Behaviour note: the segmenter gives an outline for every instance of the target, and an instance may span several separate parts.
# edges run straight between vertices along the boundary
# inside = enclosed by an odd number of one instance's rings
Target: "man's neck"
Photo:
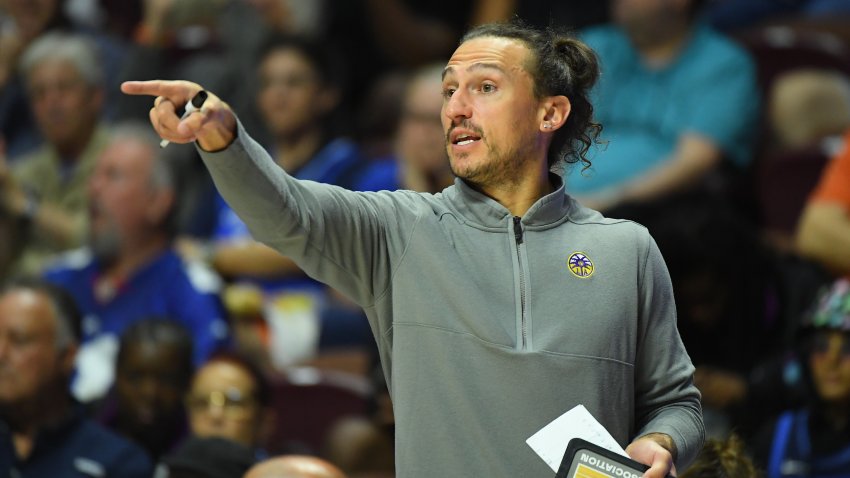
[[[652,69],[659,69],[665,67],[676,59],[692,33],[690,28],[687,24],[683,24],[680,28],[676,29],[663,38],[657,38],[640,43],[636,42],[635,46],[639,53],[645,65]]]
[[[276,162],[286,171],[291,173],[295,172],[306,164],[316,155],[322,144],[323,134],[319,128],[313,128],[303,132],[289,136],[277,138],[275,142]]]
[[[137,271],[149,263],[157,256],[167,249],[169,245],[169,240],[163,232],[143,240],[136,244],[125,247],[115,260],[105,267],[101,278],[114,284],[123,282]]]
[[[4,419],[11,429],[13,442],[17,456],[21,459],[26,459],[31,455],[39,432],[45,427],[58,423],[68,415],[71,405],[71,399],[63,385],[63,389],[50,392],[41,393],[39,397],[11,410],[4,410]]]
[[[55,144],[54,146],[60,158],[69,163],[77,163],[89,144],[93,137],[95,129],[95,125],[93,123],[88,130],[78,138],[74,138],[61,144]]]
[[[537,174],[531,175],[527,175],[525,179],[514,184],[494,187],[484,187],[480,188],[481,192],[494,199],[510,211],[513,216],[522,217],[531,207],[535,203],[541,198],[554,191],[555,187],[550,181],[548,169],[541,169]]]

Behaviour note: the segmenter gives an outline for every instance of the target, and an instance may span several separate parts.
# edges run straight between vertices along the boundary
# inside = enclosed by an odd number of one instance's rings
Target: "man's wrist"
[[[206,133],[203,137],[197,137],[196,142],[197,146],[203,151],[212,153],[221,151],[226,149],[237,140],[239,127],[235,115],[225,103],[226,110],[218,111],[212,114],[217,114],[222,115],[214,130]]]
[[[656,442],[661,446],[666,449],[670,452],[672,456],[674,461],[677,459],[678,451],[675,443],[672,437],[664,433],[654,433],[649,433],[638,438],[640,439],[649,439]]]

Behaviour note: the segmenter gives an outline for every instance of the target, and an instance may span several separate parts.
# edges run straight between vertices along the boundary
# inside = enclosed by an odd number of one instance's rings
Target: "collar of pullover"
[[[446,190],[446,195],[457,210],[467,221],[488,228],[505,228],[506,218],[512,218],[511,212],[495,200],[477,191],[460,179],[456,177],[454,185]],[[572,200],[565,192],[563,179],[559,175],[549,174],[556,189],[551,193],[537,200],[522,218],[522,223],[526,226],[543,226],[559,222],[570,212]]]

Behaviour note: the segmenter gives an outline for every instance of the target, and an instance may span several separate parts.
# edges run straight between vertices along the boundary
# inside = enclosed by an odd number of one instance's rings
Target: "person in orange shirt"
[[[801,216],[796,233],[796,247],[800,254],[816,261],[838,275],[850,277],[850,130],[845,135],[844,146],[825,168],[820,179]]]

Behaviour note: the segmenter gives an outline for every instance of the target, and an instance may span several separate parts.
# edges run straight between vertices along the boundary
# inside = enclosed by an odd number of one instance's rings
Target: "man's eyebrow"
[[[505,70],[500,65],[492,63],[476,63],[467,68],[467,71],[472,71],[484,69],[489,70],[495,70],[501,73],[505,73]]]
[[[493,63],[480,63],[475,63],[469,66],[466,71],[470,72],[483,69],[488,70],[493,70],[497,71],[501,73],[505,73],[505,70],[500,65]],[[449,74],[454,73],[454,68],[448,65],[443,71],[442,76],[443,80]]]

